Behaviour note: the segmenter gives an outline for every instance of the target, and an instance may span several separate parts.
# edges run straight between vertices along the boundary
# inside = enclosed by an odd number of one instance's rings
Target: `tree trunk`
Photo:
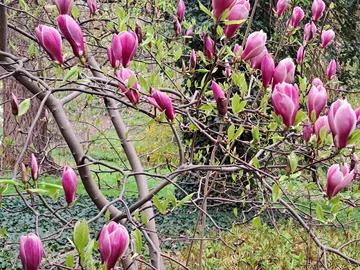
[[[2,169],[12,169],[17,159],[19,154],[25,145],[26,138],[27,138],[29,129],[34,119],[40,104],[40,102],[37,98],[33,98],[32,94],[27,89],[17,82],[14,78],[10,77],[3,81],[2,98],[4,103],[3,108],[3,127],[2,148],[3,152],[1,166]],[[23,161],[25,165],[29,165],[30,161],[29,157],[31,153],[34,153],[37,158],[42,161],[42,169],[47,171],[51,168],[53,168],[53,162],[50,156],[44,159],[45,149],[48,143],[47,123],[44,119],[44,111],[43,111],[31,135],[31,139],[28,148],[28,152]],[[22,36],[15,31],[7,28],[8,32],[7,37],[11,36],[11,40],[17,48],[9,48],[7,39],[1,43],[1,50],[10,52],[13,54],[21,56],[26,55],[29,43],[27,39]],[[19,100],[19,102],[27,98],[32,98],[30,108],[25,115],[16,120],[12,113],[10,103],[11,93],[14,93]],[[32,67],[25,65],[27,69],[35,67]],[[2,25],[2,27],[8,27],[6,25]]]

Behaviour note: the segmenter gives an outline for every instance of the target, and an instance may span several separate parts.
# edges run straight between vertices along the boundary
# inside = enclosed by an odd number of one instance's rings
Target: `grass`
[[[250,225],[233,226],[230,231],[222,234],[222,240],[233,249],[231,249],[220,241],[210,241],[206,242],[203,258],[203,269],[262,269],[267,270],[284,269],[288,270],[293,269],[306,269],[306,263],[308,263],[309,269],[323,269],[317,246],[308,238],[308,234],[300,227],[290,221],[278,224],[277,228],[271,228],[265,224],[256,228]],[[337,229],[325,227],[314,227],[314,232],[321,239],[322,243],[335,248],[338,248],[352,239],[360,238],[360,230],[352,230],[348,233],[344,233],[341,229]],[[327,254],[329,269],[357,269],[350,265],[342,258],[329,252]],[[360,261],[359,243],[356,241],[341,249],[343,253]],[[197,242],[191,252],[189,269],[197,269],[199,253],[199,245]],[[178,259],[184,263],[189,251],[188,247],[178,253]],[[217,237],[216,233],[212,232],[209,237]],[[172,264],[173,269],[178,269],[175,264]]]

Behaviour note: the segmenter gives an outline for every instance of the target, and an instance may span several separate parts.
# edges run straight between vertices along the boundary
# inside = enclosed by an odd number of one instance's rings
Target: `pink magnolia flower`
[[[87,0],[87,5],[90,11],[90,14],[95,14],[98,8],[97,5],[97,0]]]
[[[65,196],[65,201],[69,204],[70,204],[75,200],[77,187],[78,185],[78,180],[75,172],[71,167],[67,166],[65,166],[63,171],[62,178],[62,185],[64,190]]]
[[[264,51],[267,37],[266,32],[265,34],[262,30],[260,31],[254,32],[250,34],[247,40],[244,51],[242,52],[241,57],[244,61],[246,61],[259,55],[260,54]]]
[[[214,49],[215,44],[214,41],[210,38],[206,32],[203,32],[204,42],[204,52],[206,56],[209,60],[213,59],[215,51],[215,47]]]
[[[31,161],[30,159],[31,167],[30,165],[31,169],[31,175],[33,180],[36,181],[38,178],[39,174],[38,163],[36,158],[34,154],[31,154]]]
[[[277,15],[280,17],[288,8],[290,6],[289,4],[289,0],[278,0],[276,8]]]
[[[238,60],[239,56],[238,54],[240,49],[240,45],[236,43],[233,50],[234,58],[233,56],[233,61],[234,63]]]
[[[316,121],[314,125],[314,131],[316,135],[317,139],[317,142],[321,141],[320,140],[320,134],[322,129],[326,129],[325,130],[326,137],[329,133],[330,132],[330,128],[328,122],[328,117],[326,116],[320,116]]]
[[[357,120],[356,125],[360,124],[360,107],[356,109],[355,112],[356,118]]]
[[[169,96],[162,92],[157,90],[155,90],[152,95],[152,97],[147,97],[147,100],[153,105],[161,111],[165,111],[165,113],[166,117],[170,120],[172,120],[174,119],[176,114],[171,100],[169,97]]]
[[[67,14],[67,15],[71,15],[73,5],[74,1],[72,0],[53,0],[53,1],[56,6],[58,10],[60,15]]]
[[[181,30],[181,25],[177,17],[175,16],[173,16],[174,22],[174,28],[176,36],[180,36],[181,32],[182,28]]]
[[[311,40],[315,37],[317,29],[315,24],[313,23],[315,22],[309,22],[311,23],[307,23],[304,28],[304,40],[307,41]]]
[[[312,18],[314,21],[318,21],[322,16],[325,9],[325,3],[321,0],[314,0],[312,4]]]
[[[350,104],[345,100],[336,100],[330,107],[328,114],[328,119],[330,128],[332,133],[335,146],[339,148],[343,148],[347,146],[349,136],[354,130],[356,126],[356,115]]]
[[[186,37],[184,39],[186,44],[189,40],[189,38],[186,38],[192,36],[193,34],[193,27],[194,26],[190,25],[185,34]]]
[[[333,30],[326,30],[328,31],[323,31],[321,35],[321,46],[324,48],[328,47],[332,42],[335,37],[335,34]]]
[[[119,83],[118,84],[121,90],[127,97],[131,103],[136,104],[138,103],[140,98],[138,92],[141,88],[138,82],[134,72],[132,70],[125,68],[120,68],[117,74],[117,78],[119,79]],[[131,77],[134,77],[134,85],[132,85],[130,90],[128,83],[128,82]]]
[[[358,167],[357,163],[356,162],[354,169],[350,171],[347,165],[342,165],[341,167],[337,164],[332,165],[329,169],[327,174],[327,178],[326,193],[329,198],[331,198],[335,196],[344,188],[351,184],[352,180],[355,178]]]
[[[328,96],[327,95],[326,89],[321,85],[317,86],[317,87],[313,85],[310,90],[309,94],[308,95],[308,115],[309,119],[312,119],[312,114],[314,110],[315,112],[315,119],[317,119],[320,115],[322,111],[325,107],[327,103]]]
[[[300,47],[299,48],[297,54],[297,63],[300,63],[298,64],[302,63],[305,56],[305,54],[304,47],[302,46]]]
[[[328,80],[331,80],[334,76],[336,72],[336,62],[335,60],[331,60],[331,61],[328,66],[327,71],[327,76]]]
[[[227,59],[225,59],[224,68],[225,66],[225,75],[227,78],[231,77],[231,69],[229,63]]]
[[[59,64],[64,62],[63,56],[62,53],[62,42],[60,33],[54,28],[43,25],[39,25],[35,30],[35,34],[41,45],[50,57],[54,62]]]
[[[194,70],[196,67],[196,53],[194,49],[192,49],[190,56],[190,71],[194,71]]]
[[[220,116],[225,116],[227,112],[227,100],[223,91],[221,87],[214,81],[212,81],[212,89],[215,101],[216,101],[218,111]]]
[[[273,77],[274,69],[274,61],[273,57],[269,55],[265,55],[262,61],[261,65],[262,83],[262,84],[265,89],[267,87],[272,84],[271,83]]]
[[[17,97],[12,93],[11,94],[10,102],[11,106],[12,114],[15,116],[17,116],[19,112],[19,102]]]
[[[44,258],[44,249],[41,241],[39,237],[33,233],[29,233],[27,236],[21,236],[20,241],[19,251],[20,257],[23,267],[24,270],[38,270],[42,259],[43,256]]]
[[[184,19],[185,13],[185,5],[183,0],[179,0],[177,10],[177,16],[180,21],[182,21]]]
[[[261,63],[264,57],[268,54],[268,50],[265,48],[260,54],[255,57],[250,59],[250,67],[253,69],[258,69],[261,65]]]
[[[150,4],[147,2],[145,6],[145,9],[146,13],[150,13],[151,9]]]
[[[274,88],[272,95],[272,102],[274,107],[274,111],[276,115],[281,116],[285,125],[289,127],[294,124],[296,116],[299,106],[299,96],[297,87],[287,83],[284,82],[277,84]]]
[[[122,63],[123,67],[127,67],[129,65],[136,53],[138,45],[138,39],[136,33],[132,31],[125,31],[121,32],[117,35],[113,35],[111,46],[112,54],[116,60]],[[108,55],[109,57],[109,52]]]
[[[140,21],[141,20],[136,19],[135,26],[135,32],[137,36],[138,40],[138,44],[141,44],[143,39],[143,36],[142,25]]]
[[[302,125],[302,129],[303,137],[305,142],[309,142],[312,134],[313,132],[313,126],[311,125],[312,124],[307,122]]]
[[[100,233],[99,240],[99,249],[101,257],[102,263],[106,265],[106,269],[109,270],[114,269],[118,259],[124,255],[127,248],[129,244],[129,234],[124,226],[113,221],[103,227]]]
[[[303,10],[299,7],[295,7],[292,14],[291,18],[288,24],[294,28],[296,28],[301,20],[304,18],[304,14]]]
[[[220,19],[221,16],[224,11],[229,8],[233,4],[235,0],[212,0],[212,3],[213,13],[216,19]]]
[[[323,86],[323,85],[322,81],[318,78],[314,78],[312,82],[312,86],[313,85],[316,87],[320,86],[319,85]]]
[[[286,58],[282,60],[278,63],[278,64],[274,70],[273,79],[273,86],[274,86],[279,83],[283,82],[290,83],[294,80],[295,69],[295,65],[292,60],[291,58]]]
[[[68,15],[60,15],[57,19],[58,25],[61,32],[70,44],[73,50],[74,55],[78,57],[82,57],[85,53],[85,49],[83,36],[82,31],[80,27],[74,19]]]
[[[228,21],[242,21],[241,23],[237,24],[225,25],[224,29],[224,33],[226,37],[230,39],[230,38],[234,37],[236,32],[238,28],[244,24],[249,15],[250,7],[250,3],[246,0],[238,0],[231,8],[229,13],[226,19]]]

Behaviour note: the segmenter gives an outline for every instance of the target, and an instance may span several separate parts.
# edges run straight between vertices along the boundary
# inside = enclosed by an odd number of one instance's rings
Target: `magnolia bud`
[[[44,250],[41,241],[39,237],[32,233],[30,233],[26,236],[21,236],[19,249],[20,257],[23,267],[23,269],[34,270],[38,270],[42,259],[43,256],[44,258]]]
[[[336,62],[335,60],[331,60],[331,61],[328,66],[327,71],[327,76],[328,80],[331,80],[334,76],[336,72]]]
[[[114,269],[116,264],[117,260],[124,255],[127,248],[129,244],[129,235],[125,227],[120,224],[118,224],[113,221],[103,227],[100,233],[99,240],[99,249],[102,263],[106,265],[106,269],[109,270]]]
[[[354,130],[356,126],[356,115],[350,104],[344,100],[336,100],[330,107],[328,114],[328,120],[331,131],[332,132],[334,145],[339,148],[343,148],[347,146],[349,136]]]
[[[177,16],[180,21],[182,21],[184,19],[185,13],[185,5],[183,0],[179,0],[177,10]]]
[[[24,182],[24,184],[28,182],[27,170],[25,165],[22,163],[21,164],[21,180],[23,184]]]
[[[16,96],[12,93],[11,94],[11,99],[10,101],[12,113],[15,116],[17,116],[19,112],[19,102]]]
[[[70,204],[75,200],[77,187],[78,185],[78,180],[75,172],[71,167],[67,166],[65,166],[63,171],[62,178],[62,184],[64,191],[65,195],[65,199],[68,204]]]
[[[34,154],[31,154],[31,175],[33,180],[36,181],[38,178],[39,174],[38,163],[36,158]]]
[[[80,57],[84,56],[85,52],[85,48],[83,36],[82,31],[80,27],[74,19],[68,15],[60,15],[57,19],[58,25],[61,32],[70,44],[72,48],[73,52],[75,56]]]
[[[333,30],[326,30],[328,31],[323,31],[321,35],[321,46],[324,48],[328,47],[332,42],[335,37],[335,34]]]

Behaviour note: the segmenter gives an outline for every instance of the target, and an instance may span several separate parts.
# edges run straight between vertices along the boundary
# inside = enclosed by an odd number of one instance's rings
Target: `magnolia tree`
[[[10,186],[14,186],[24,205],[34,215],[30,231],[24,232],[18,243],[5,243],[19,246],[19,256],[24,269],[34,269],[56,267],[90,269],[112,269],[121,266],[125,269],[142,269],[142,264],[153,269],[164,269],[167,261],[176,262],[180,268],[188,269],[187,263],[171,256],[162,247],[156,224],[156,213],[167,215],[186,203],[198,212],[198,221],[188,239],[199,242],[198,269],[202,269],[204,247],[211,244],[205,241],[205,227],[211,222],[218,234],[217,239],[232,249],[221,237],[223,229],[207,212],[209,204],[241,205],[244,211],[251,208],[253,215],[244,217],[242,222],[257,224],[267,214],[275,227],[274,209],[282,209],[307,231],[309,238],[319,248],[318,261],[328,270],[328,253],[338,255],[348,263],[359,266],[360,262],[348,256],[338,247],[329,246],[313,232],[313,227],[326,225],[353,230],[352,215],[359,201],[358,188],[354,183],[358,171],[357,145],[360,132],[356,130],[360,109],[354,110],[346,100],[346,90],[339,91],[336,61],[326,62],[327,51],[342,44],[336,41],[338,33],[327,24],[335,5],[316,0],[309,5],[295,1],[279,0],[271,12],[276,20],[275,32],[270,34],[252,27],[257,1],[253,4],[245,0],[214,0],[205,6],[199,2],[198,8],[209,18],[207,24],[199,28],[195,18],[188,17],[184,1],[122,1],[118,3],[90,0],[86,3],[67,0],[28,2],[21,0],[17,6],[7,1],[0,4],[0,50],[1,80],[12,76],[41,102],[36,116],[29,128],[16,130],[26,133],[28,137],[14,166],[11,179],[0,180],[2,194]],[[75,111],[83,111],[91,102],[102,109],[115,131],[127,161],[116,165],[90,155],[91,142],[81,143],[71,120]],[[75,167],[65,166],[62,173],[62,187],[48,182],[41,171],[42,163],[37,160],[29,145],[36,121],[48,121],[52,117],[73,157]],[[177,149],[178,157],[149,169],[134,148],[123,114],[130,111],[143,116],[149,126],[157,123],[172,131],[173,143]],[[55,232],[43,232],[38,219],[46,215],[34,208],[34,198],[40,198],[41,206],[49,211],[51,218],[62,224],[62,230],[73,230],[72,242],[76,256],[48,260],[44,240],[53,241]],[[88,221],[80,216],[65,217],[66,209],[74,207],[79,178],[99,213]],[[94,178],[95,164],[120,175],[122,185],[117,189],[118,197],[109,202]],[[30,100],[12,94],[10,101],[15,120],[28,112]],[[44,198],[50,189],[63,189],[64,197],[57,209],[50,206]],[[138,199],[129,205],[123,198],[128,179],[136,180]],[[110,219],[94,237],[89,236],[92,222],[105,215]],[[196,192],[189,194],[179,183],[187,174],[195,178]],[[19,45],[8,32],[10,28],[30,47],[20,53],[9,53],[9,46],[15,51]],[[156,195],[168,185],[174,185],[181,195],[176,197],[171,193],[163,199]],[[148,179],[160,180],[151,190],[148,186]],[[146,243],[148,257],[143,257],[142,240]],[[29,180],[26,162],[29,158],[31,175]],[[41,111],[46,108],[45,119],[40,119]],[[95,129],[99,138],[104,136],[100,129]],[[203,145],[195,142],[204,137]],[[167,165],[167,170],[156,169]],[[345,246],[358,240],[350,240]]]

